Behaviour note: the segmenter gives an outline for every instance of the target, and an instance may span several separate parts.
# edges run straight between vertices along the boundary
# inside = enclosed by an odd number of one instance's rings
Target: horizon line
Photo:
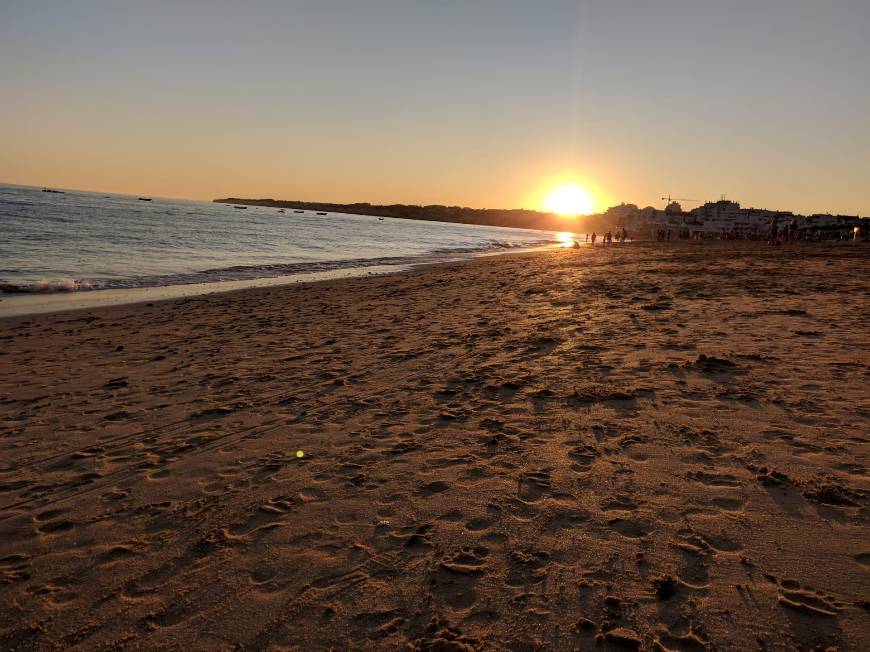
[[[208,199],[188,197],[169,197],[147,193],[133,193],[36,184],[13,183],[0,180],[0,185],[13,186],[28,188],[53,189],[83,193],[116,195],[132,197],[147,197],[177,201],[188,201],[212,203],[221,203],[226,199],[233,199],[247,201],[262,201],[333,204],[342,205],[367,204],[371,206],[440,206],[473,210],[516,211],[528,211],[538,213],[542,215],[558,215],[558,214],[525,207],[503,208],[465,206],[458,204],[438,204],[374,203],[366,201],[345,202],[331,201],[314,201],[294,199],[257,198],[253,197],[234,197],[230,195],[223,198],[216,197]],[[767,210],[790,213],[797,215],[837,215],[852,216],[862,219],[870,219],[870,215],[861,215],[859,211],[853,214],[843,213],[808,213],[777,209],[740,206],[752,210]],[[610,208],[628,204],[637,206],[639,210],[649,207],[656,207],[652,204],[642,205],[629,201],[621,201],[617,204],[613,204],[594,213],[561,216],[581,218],[585,217],[602,216]],[[724,200],[740,204],[739,200],[719,198],[697,202],[699,206]]]

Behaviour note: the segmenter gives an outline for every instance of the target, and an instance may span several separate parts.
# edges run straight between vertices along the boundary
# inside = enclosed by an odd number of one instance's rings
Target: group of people
[[[789,241],[813,241],[853,239],[857,241],[868,238],[868,228],[855,227],[847,236],[842,229],[818,227],[800,228],[796,219],[780,226],[775,217],[769,222],[766,237],[763,228],[750,231],[734,227],[729,230],[723,229],[719,232],[692,231],[688,228],[662,228],[654,230],[655,238],[659,242],[674,239],[705,240],[766,240],[769,245],[777,245]],[[604,246],[614,244],[614,238],[617,243],[625,243],[628,238],[628,233],[625,227],[617,227],[614,234],[610,229],[600,237]],[[585,242],[594,245],[600,238],[596,232],[586,233]],[[575,240],[572,247],[579,248],[580,244]]]
[[[767,241],[767,245],[775,245],[780,244],[784,241],[794,240],[798,239],[798,227],[797,220],[793,219],[791,222],[779,227],[777,218],[773,218],[770,223]]]
[[[817,241],[830,240],[861,239],[860,232],[853,231],[847,234],[840,228],[800,228],[795,224],[789,223],[781,226],[777,224],[769,224],[766,231],[762,228],[752,230],[733,228],[729,230],[723,228],[719,231],[691,231],[687,228],[661,228],[654,231],[655,239],[660,242],[673,240],[740,240],[765,241],[771,245],[781,244],[788,241]]]
[[[628,237],[628,233],[624,226],[616,229],[616,239],[620,244],[625,243]],[[612,232],[608,230],[608,231],[604,233],[602,237],[603,245],[605,246],[613,244],[614,236]],[[594,247],[598,237],[596,231],[591,234],[586,233],[586,243],[590,242],[590,236],[591,238],[591,243]]]

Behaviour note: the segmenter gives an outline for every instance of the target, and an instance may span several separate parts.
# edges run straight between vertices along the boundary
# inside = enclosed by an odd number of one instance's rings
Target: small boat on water
[[[151,202],[153,200],[150,198],[139,197],[138,200],[141,201]]]
[[[52,189],[46,188],[42,188],[42,192],[48,193],[59,194],[66,194],[62,191],[60,191]]]
[[[284,209],[279,209],[278,211],[279,213],[283,213],[285,212]]]
[[[384,221],[385,218],[384,217],[380,217],[379,216],[378,221]]]
[[[325,212],[317,212],[317,215],[327,215],[327,213]]]
[[[295,210],[294,213],[304,213],[304,210]]]
[[[241,210],[246,210],[248,206],[244,206],[234,205],[233,208]]]

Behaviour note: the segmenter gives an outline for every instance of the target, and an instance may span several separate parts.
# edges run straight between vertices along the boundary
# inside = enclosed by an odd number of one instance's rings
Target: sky
[[[591,193],[599,209],[621,201],[661,207],[663,195],[702,201],[726,196],[744,205],[786,210],[870,215],[870,0],[586,0],[299,0],[235,2],[180,0],[169,2],[0,0],[0,182],[197,199],[236,196],[339,202],[406,203],[540,208],[544,192],[562,181],[576,181]]]

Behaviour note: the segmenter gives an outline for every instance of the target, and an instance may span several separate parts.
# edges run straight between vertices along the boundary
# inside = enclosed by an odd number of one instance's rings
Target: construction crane
[[[700,200],[691,199],[687,198],[674,198],[669,195],[667,197],[663,197],[660,199],[665,200],[669,203],[673,201],[680,201],[699,202]]]

